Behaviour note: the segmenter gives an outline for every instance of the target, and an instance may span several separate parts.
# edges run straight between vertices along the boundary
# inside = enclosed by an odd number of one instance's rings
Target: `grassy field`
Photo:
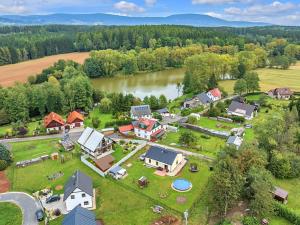
[[[274,88],[279,87],[288,87],[295,91],[300,91],[300,62],[298,61],[296,65],[291,66],[288,70],[272,69],[266,68],[257,70],[258,74],[259,74],[261,91],[267,91]],[[222,81],[220,82],[220,86],[224,88],[229,94],[232,94],[235,81],[233,80],[228,80],[226,81]]]
[[[169,207],[182,213],[187,209],[189,209],[198,198],[201,197],[204,190],[207,184],[209,177],[211,173],[206,162],[200,160],[195,158],[189,157],[189,162],[183,169],[176,177],[170,177],[168,176],[162,177],[154,174],[155,170],[154,168],[148,168],[144,166],[144,162],[142,162],[138,159],[140,152],[125,163],[125,165],[132,164],[129,168],[126,168],[129,175],[121,182],[129,187],[160,202],[165,205]],[[193,184],[193,188],[189,192],[181,193],[174,191],[171,187],[172,182],[178,178],[184,178],[188,180]],[[142,176],[146,176],[149,182],[148,188],[141,189],[137,184],[137,180]],[[199,173],[191,173],[189,170],[189,163],[198,163]],[[186,203],[177,203],[177,197],[186,197]]]
[[[198,120],[197,125],[207,128],[215,130],[223,131],[227,131],[229,132],[232,128],[236,128],[242,126],[235,123],[230,123],[214,120],[210,119],[206,117],[202,117]]]
[[[113,121],[113,117],[112,114],[105,114],[101,113],[98,107],[91,112],[90,113],[88,117],[87,118],[86,117],[84,122],[85,126],[93,127],[92,124],[92,118],[96,118],[100,119],[100,125],[98,129],[103,129],[105,127],[105,123]]]
[[[22,213],[20,208],[14,204],[13,203],[5,202],[0,202],[0,225],[21,225],[22,223]]]
[[[0,66],[0,85],[4,87],[11,86],[17,81],[22,83],[26,82],[29,76],[34,75],[35,75],[42,72],[42,70],[47,68],[51,66],[56,62],[61,59],[68,60],[72,60],[82,64],[87,57],[88,59],[89,53],[87,52],[83,52],[81,53],[70,53],[50,56],[38,59],[32,60],[10,65]]]

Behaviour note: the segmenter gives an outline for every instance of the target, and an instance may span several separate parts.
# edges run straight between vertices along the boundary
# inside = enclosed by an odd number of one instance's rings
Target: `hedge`
[[[287,220],[293,224],[296,225],[300,225],[300,215],[295,212],[291,209],[290,209],[284,205],[280,203],[276,202],[275,205],[275,214],[278,216],[283,218]]]
[[[131,120],[117,120],[113,121],[107,122],[105,124],[105,128],[119,126],[127,125],[131,124]]]

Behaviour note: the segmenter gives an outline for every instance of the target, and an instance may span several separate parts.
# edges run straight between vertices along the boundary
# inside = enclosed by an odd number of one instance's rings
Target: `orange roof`
[[[221,98],[221,93],[219,89],[217,88],[215,88],[209,91],[214,97],[218,97]]]
[[[127,132],[133,130],[134,128],[132,124],[128,125],[127,125],[119,127],[119,132],[124,133],[122,132]]]
[[[56,113],[55,112],[51,112],[51,113],[44,117],[44,126],[47,128],[49,124],[53,121],[54,121],[62,125],[62,127],[65,123],[62,117]]]
[[[74,112],[69,113],[67,120],[68,125],[69,124],[71,124],[77,119],[81,120],[79,121],[84,121],[84,116],[76,111],[72,111]]]
[[[141,118],[133,125],[139,129],[145,130],[147,131],[151,131],[156,123],[157,123],[157,120],[149,119],[145,118]],[[146,126],[146,128],[144,129],[139,126],[141,124],[142,124]]]

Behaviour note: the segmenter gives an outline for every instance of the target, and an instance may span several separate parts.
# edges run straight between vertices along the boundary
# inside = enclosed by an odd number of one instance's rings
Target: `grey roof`
[[[235,136],[230,136],[227,140],[227,144],[235,144],[235,140],[238,138]]]
[[[96,225],[96,218],[94,213],[93,212],[81,207],[79,204],[77,207],[76,207],[64,217],[64,219],[62,223],[62,225]]]
[[[160,162],[168,165],[172,165],[174,161],[178,154],[177,152],[167,149],[156,146],[151,146],[151,147],[148,151],[145,156],[145,158],[149,158]]]
[[[130,111],[133,116],[142,117],[142,116],[151,115],[151,110],[149,105],[142,105],[138,106],[131,106],[131,111]]]
[[[88,149],[94,152],[99,145],[100,144],[101,144],[104,137],[104,135],[96,130],[89,127],[87,127],[83,132],[79,139],[78,138],[78,143]]]
[[[93,190],[92,179],[88,176],[78,170],[69,178],[69,179],[67,183],[64,188],[64,201],[71,195],[76,188],[78,188],[82,191],[86,193],[91,196],[93,196]]]
[[[163,108],[163,109],[156,110],[156,112],[161,113],[159,114],[165,113],[169,113],[169,110],[167,108]]]
[[[232,101],[228,109],[229,112],[237,112],[238,110],[245,111],[245,115],[250,116],[251,116],[251,114],[255,111],[256,107],[252,105],[247,104],[238,102],[236,101]]]
[[[199,102],[200,100],[202,104],[208,104],[212,102],[213,102],[212,99],[209,98],[207,94],[208,93],[203,92],[195,96],[199,99]]]

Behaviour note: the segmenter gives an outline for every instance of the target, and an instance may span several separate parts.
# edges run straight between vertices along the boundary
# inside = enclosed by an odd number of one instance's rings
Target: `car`
[[[46,204],[47,204],[58,201],[60,200],[60,196],[58,195],[54,195],[50,196],[50,197],[46,199]]]
[[[44,213],[42,209],[38,209],[40,210],[37,210],[35,214],[36,216],[37,221],[43,221],[44,219]]]
[[[253,127],[251,124],[245,124],[245,128],[248,128],[249,129]]]
[[[146,153],[145,153],[141,155],[140,155],[139,159],[142,161],[146,160],[145,159]]]

